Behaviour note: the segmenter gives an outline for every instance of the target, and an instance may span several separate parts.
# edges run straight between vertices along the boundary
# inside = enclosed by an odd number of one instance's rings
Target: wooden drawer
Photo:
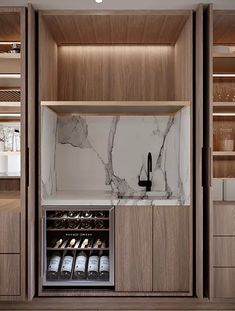
[[[213,227],[214,235],[234,235],[235,237],[235,204],[229,204],[225,203],[223,204],[216,204],[215,203],[214,208]]]
[[[227,267],[235,266],[235,237],[214,237],[214,266]]]
[[[0,237],[1,235],[0,244],[0,253],[20,253],[20,213],[17,209],[17,211],[2,211],[0,208]]]
[[[20,255],[16,254],[0,254],[0,296],[13,296],[20,295]]]
[[[214,268],[214,297],[219,298],[234,298],[235,296],[235,268]]]

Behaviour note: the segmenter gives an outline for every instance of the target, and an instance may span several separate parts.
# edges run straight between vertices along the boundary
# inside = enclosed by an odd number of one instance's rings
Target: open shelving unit
[[[55,112],[60,115],[73,114],[80,114],[91,115],[95,114],[106,115],[110,114],[113,115],[118,114],[129,115],[127,114],[134,115],[173,115],[177,112],[184,107],[190,106],[190,101],[42,101],[41,103],[42,107],[47,107]]]

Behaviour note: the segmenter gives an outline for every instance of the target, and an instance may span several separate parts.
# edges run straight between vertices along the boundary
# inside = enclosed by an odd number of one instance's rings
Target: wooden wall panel
[[[213,23],[214,39],[214,44],[216,44],[227,45],[225,44],[234,45],[235,43],[235,10],[225,10],[227,11],[219,10],[215,10],[214,13]]]
[[[4,10],[0,9],[0,26],[1,24],[0,31],[0,41],[20,41],[20,35],[21,37],[20,30],[20,17],[19,10],[16,9],[16,12],[14,12],[14,8],[10,9],[9,7],[8,13],[6,8],[2,9]]]
[[[213,296],[217,298],[234,298],[235,296],[235,268],[213,268],[214,274],[213,272],[214,278],[214,294]]]
[[[0,191],[20,191],[20,179],[18,178],[12,179],[14,178],[0,178]]]
[[[153,290],[159,292],[184,292],[189,293],[192,291],[191,276],[192,272],[191,259],[191,248],[190,244],[192,243],[190,230],[192,230],[190,227],[190,207],[162,206],[153,208]]]
[[[214,264],[212,265],[219,267],[235,267],[235,236],[233,237],[214,237]]]
[[[20,255],[16,254],[0,254],[0,285],[1,283],[0,290],[0,299],[1,301],[1,296],[9,296],[20,295],[20,269],[21,271],[20,262]],[[11,297],[9,297],[9,300],[11,300]]]
[[[138,206],[117,206],[115,213],[115,287],[116,291],[130,291],[137,292],[152,291],[152,207]]]
[[[175,45],[175,71],[174,75],[175,79],[175,100],[192,100],[192,87],[193,83],[192,78],[192,71],[193,61],[192,44],[193,32],[192,23],[192,15],[188,20],[183,29]]]
[[[59,47],[58,78],[58,100],[85,100],[89,101],[96,100],[159,100],[174,100],[174,48],[169,46],[65,46]]]
[[[178,37],[191,11],[173,11],[169,10],[165,11],[152,11],[120,11],[98,12],[93,13],[92,11],[88,12],[76,11],[64,13],[53,12],[48,14],[45,11],[43,17],[55,40],[59,44],[140,44],[174,44]]]
[[[225,202],[224,204],[222,203],[214,203],[213,212],[213,235],[226,235],[235,236],[235,202],[230,202],[232,203]]]
[[[39,96],[40,100],[57,100],[57,46],[50,33],[47,28],[43,19],[39,17]]]

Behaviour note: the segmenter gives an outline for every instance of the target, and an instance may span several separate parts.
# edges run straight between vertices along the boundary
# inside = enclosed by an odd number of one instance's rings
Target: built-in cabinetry
[[[101,205],[105,201],[114,206],[115,224],[113,228],[115,244],[113,257],[115,269],[114,282],[111,287],[93,285],[93,295],[110,296],[148,295],[153,296],[193,296],[193,230],[192,219],[193,215],[192,186],[193,180],[192,167],[192,131],[193,105],[192,84],[193,60],[192,46],[193,38],[193,17],[191,11],[129,11],[105,12],[73,11],[64,12],[56,11],[39,11],[39,100],[40,104],[39,123],[39,183],[40,187],[39,204],[39,252],[42,257],[43,242],[43,210],[55,206],[60,209],[67,205],[93,205]],[[150,150],[153,156],[152,191],[156,198],[151,199],[143,188],[138,187],[138,174],[142,179],[146,178],[146,156]],[[41,281],[39,285],[39,295],[68,295],[68,288],[54,288],[52,283]],[[84,288],[85,284],[73,282],[74,287],[71,295],[75,296],[92,294],[89,289]]]
[[[208,131],[209,135],[208,139],[209,145],[212,151],[209,157],[213,168],[208,176],[211,181],[212,191],[212,196],[208,202],[209,212],[208,216],[209,222],[209,264],[210,296],[212,299],[231,298],[235,298],[234,265],[234,236],[235,221],[234,216],[234,165],[235,161],[234,144],[234,120],[235,113],[234,83],[235,79],[234,56],[235,37],[231,29],[235,22],[235,11],[212,11],[210,6],[209,20],[210,18],[208,41],[210,53],[209,61],[210,75],[208,80],[210,95],[208,109]]]
[[[25,123],[26,117],[26,24],[26,8],[5,7],[0,9],[0,117],[0,151],[0,233],[1,237],[0,248],[0,300],[21,300],[25,299],[26,284],[26,264],[25,250],[26,242],[25,238],[26,228],[26,167],[25,163],[26,159],[26,127]]]
[[[192,290],[191,249],[191,238],[189,218],[190,206],[128,206],[121,206],[116,209],[115,218],[116,236],[115,240],[116,262],[116,290],[120,292],[155,292],[159,295],[190,295]]]

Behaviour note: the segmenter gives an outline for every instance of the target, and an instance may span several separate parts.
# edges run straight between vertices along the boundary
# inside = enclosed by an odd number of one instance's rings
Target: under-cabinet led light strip
[[[17,44],[21,44],[21,42],[19,41],[0,41],[0,45],[8,45]]]
[[[0,76],[0,78],[20,78],[21,76],[21,74],[14,74],[16,73],[12,74],[7,73],[9,74],[1,73]]]
[[[225,73],[227,74],[220,73],[222,74],[213,74],[213,77],[235,77],[235,74],[233,73],[229,74]]]
[[[18,114],[8,114],[2,113],[4,114],[0,114],[0,117],[20,117],[20,114],[16,113]]]
[[[213,113],[213,116],[235,116],[235,113]]]

